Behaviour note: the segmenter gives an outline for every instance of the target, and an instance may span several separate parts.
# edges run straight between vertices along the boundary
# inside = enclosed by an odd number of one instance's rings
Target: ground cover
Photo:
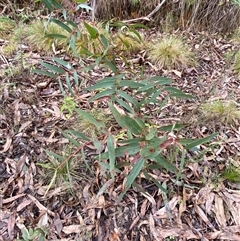
[[[108,130],[113,129],[116,137],[124,139],[125,135],[110,114],[106,98],[88,102],[96,94],[94,90],[88,91],[84,89],[97,83],[102,79],[113,75],[112,71],[101,64],[87,72],[77,60],[66,53],[62,53],[51,44],[50,52],[35,51],[34,46],[26,42],[8,56],[2,51],[10,41],[6,38],[1,39],[1,99],[0,113],[1,147],[0,151],[1,195],[1,236],[2,240],[89,240],[239,240],[240,221],[239,216],[240,195],[238,182],[240,155],[239,148],[240,144],[239,113],[240,79],[231,66],[233,60],[225,57],[229,51],[235,51],[238,45],[230,37],[195,31],[172,31],[167,34],[153,28],[146,30],[141,30],[142,34],[149,37],[148,41],[173,36],[183,39],[196,58],[196,64],[183,67],[179,64],[170,66],[160,66],[150,59],[145,50],[124,51],[128,44],[123,45],[116,59],[116,65],[122,72],[126,72],[129,77],[136,76],[141,81],[144,77],[161,76],[173,79],[173,86],[188,94],[195,96],[194,100],[172,98],[168,100],[160,111],[158,105],[149,105],[143,110],[158,128],[158,135],[163,135],[165,126],[180,123],[187,125],[182,129],[167,130],[167,139],[163,144],[163,156],[181,172],[181,178],[166,170],[154,169],[148,173],[169,192],[166,193],[143,175],[139,175],[134,185],[130,187],[120,202],[119,197],[126,183],[126,177],[130,172],[132,166],[123,166],[120,174],[116,176],[113,184],[109,175],[95,158],[96,154],[96,145],[100,144],[101,152],[106,152],[110,145],[106,134],[99,137],[96,127],[71,111],[71,105],[90,112],[98,122],[106,124]],[[52,56],[60,58],[74,66],[82,81],[79,88],[73,88],[75,100],[65,98],[56,79],[31,73],[31,67],[38,66],[41,60],[52,64]],[[99,143],[84,142],[84,159],[82,153],[82,148],[75,148],[63,132],[67,129],[78,130],[88,136],[98,136]],[[198,145],[183,156],[183,150],[172,141],[181,138],[190,138],[197,139],[204,138],[214,133],[218,133],[211,141]],[[69,89],[63,75],[61,79],[64,91]],[[124,158],[132,164],[135,160],[126,154]],[[98,193],[106,183],[109,187],[103,192]],[[84,62],[91,64],[93,60],[85,57]],[[129,95],[134,94],[128,89],[124,89]],[[164,99],[166,95],[160,95],[160,100]],[[122,161],[122,157],[117,160]]]

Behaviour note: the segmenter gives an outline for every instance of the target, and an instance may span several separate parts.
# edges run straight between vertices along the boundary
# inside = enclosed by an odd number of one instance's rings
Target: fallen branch
[[[159,11],[162,6],[166,1],[167,0],[163,0],[162,2],[158,4],[154,10],[146,16],[145,17],[141,17],[133,19],[128,20],[124,20],[121,22],[127,23],[136,22],[141,20],[150,21],[150,19],[155,13]]]

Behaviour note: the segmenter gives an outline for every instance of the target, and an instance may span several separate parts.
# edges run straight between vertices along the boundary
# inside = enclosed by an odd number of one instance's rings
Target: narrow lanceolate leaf
[[[131,186],[132,184],[139,175],[141,171],[143,166],[144,166],[144,160],[140,155],[137,161],[136,159],[136,164],[134,164],[133,168],[130,173],[127,177],[127,180],[125,186],[123,194],[122,192],[119,198],[121,199],[125,194]]]
[[[86,90],[94,90],[106,88],[114,88],[116,83],[116,82],[115,78],[106,78],[99,81],[99,82],[93,85],[86,88]]]
[[[98,38],[99,34],[97,29],[88,24],[89,23],[84,22],[84,25],[90,35],[92,39],[94,39]]]
[[[173,83],[172,82],[172,80],[168,78],[160,76],[156,76],[152,77],[149,79],[154,81],[159,85],[165,85]]]
[[[51,64],[46,63],[44,62],[39,63],[44,67],[55,73],[64,74],[66,71],[63,69],[58,67]]]
[[[38,74],[46,76],[53,78],[57,78],[58,75],[52,73],[48,71],[44,71],[39,69],[35,69],[31,72]]]
[[[72,65],[68,62],[58,58],[53,58],[53,60],[59,64],[63,65],[64,67],[70,70],[73,69]]]
[[[47,34],[44,36],[48,38],[59,39],[67,39],[68,37],[64,35],[58,34]]]
[[[113,73],[117,74],[118,71],[116,65],[110,61],[106,58],[104,56],[103,60],[105,63],[110,69]]]
[[[121,90],[118,90],[117,92],[119,96],[120,96],[129,102],[135,105],[139,104],[138,103],[137,101],[125,92]]]
[[[76,109],[76,112],[81,116],[94,125],[99,129],[102,127],[104,127],[104,124],[99,122],[96,120],[95,119],[92,115],[80,109]]]
[[[107,97],[107,99],[110,99],[113,95],[114,97],[115,91],[114,89],[108,89],[103,91],[102,91],[94,96],[88,99],[90,100],[87,101],[91,102],[98,99],[102,98]]]
[[[142,130],[142,129],[134,119],[130,117],[126,116],[122,116],[122,120],[124,121],[125,125],[126,128],[132,133],[136,135],[140,135]]]
[[[183,98],[195,98],[194,96],[187,94],[176,88],[169,86],[168,86],[164,88],[166,91],[170,92],[170,96],[172,97]]]
[[[114,175],[115,163],[115,158],[116,158],[115,154],[114,139],[112,135],[110,134],[108,137],[107,141],[108,153],[110,165],[110,172],[112,179],[114,179]]]
[[[185,145],[186,150],[187,149],[190,149],[197,146],[208,142],[212,140],[212,138],[216,137],[218,134],[219,133],[215,133],[213,134],[208,136],[204,138],[195,140],[187,140],[189,141],[188,143],[190,144]],[[179,142],[184,145],[184,140],[180,140]]]
[[[85,135],[84,134],[77,131],[71,130],[65,130],[64,132],[68,133],[74,136],[79,139],[85,140],[86,141],[90,141],[90,139]]]
[[[124,108],[132,114],[134,114],[134,110],[125,102],[122,100],[118,98],[116,100],[117,104],[118,102],[120,106]]]
[[[111,111],[115,119],[119,125],[123,128],[125,127],[125,123],[123,119],[122,118],[123,115],[120,114],[111,102],[108,103],[108,104]]]
[[[72,29],[70,27],[59,20],[57,19],[50,19],[52,20],[50,21],[55,23],[64,29],[68,32],[71,33],[72,31]]]

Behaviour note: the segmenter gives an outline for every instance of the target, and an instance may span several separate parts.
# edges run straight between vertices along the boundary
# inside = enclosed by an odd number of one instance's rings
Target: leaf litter
[[[218,130],[219,134],[210,152],[207,146],[201,145],[199,150],[190,150],[196,153],[203,151],[198,160],[194,160],[190,152],[188,157],[192,162],[187,163],[182,172],[186,177],[184,186],[179,182],[179,186],[173,184],[171,175],[155,170],[150,174],[158,180],[165,184],[171,192],[167,197],[164,193],[141,177],[137,180],[137,184],[145,191],[139,192],[133,186],[119,203],[118,195],[125,185],[124,173],[119,175],[113,184],[108,182],[107,194],[97,192],[107,182],[97,162],[91,162],[91,144],[86,145],[89,149],[88,157],[94,174],[88,173],[89,178],[74,183],[74,193],[70,192],[63,186],[52,188],[46,195],[47,185],[43,181],[43,173],[37,163],[46,161],[45,149],[59,152],[68,141],[62,134],[62,130],[67,129],[71,122],[60,111],[62,96],[58,84],[47,77],[27,75],[22,73],[13,77],[0,77],[1,84],[0,117],[0,136],[1,140],[0,149],[0,207],[0,240],[15,240],[21,236],[22,230],[32,228],[40,228],[44,227],[47,231],[47,240],[147,240],[240,240],[240,188],[218,177],[217,173],[223,169],[227,159],[234,159],[239,167],[240,158],[240,137],[239,120],[231,125],[219,125],[215,122],[203,123],[198,113],[194,113],[195,106],[205,100],[214,99],[224,99],[234,95],[239,106],[240,82],[238,78],[227,71],[222,53],[234,46],[225,39],[207,35],[203,33],[183,33],[185,37],[192,47],[199,54],[200,62],[197,67],[180,70],[160,70],[148,63],[144,56],[140,57],[146,62],[145,69],[148,76],[161,75],[172,78],[176,87],[197,97],[193,102],[185,101],[170,101],[160,115],[153,109],[145,110],[159,126],[172,124],[183,118],[189,127],[184,131],[178,133],[181,137],[192,138],[201,138]],[[84,76],[86,85],[90,85],[106,75],[101,69],[92,70],[90,76]],[[91,94],[77,93],[78,105],[85,109],[91,108],[87,102]],[[163,149],[171,148],[173,137],[167,140]],[[95,103],[104,109],[104,99]],[[35,57],[29,56],[28,62],[36,62]],[[106,141],[103,137],[101,148],[105,149]],[[124,172],[128,174],[130,169],[125,168]],[[141,70],[135,69],[136,76]],[[6,63],[1,64],[2,71]],[[214,86],[214,91],[210,91]]]

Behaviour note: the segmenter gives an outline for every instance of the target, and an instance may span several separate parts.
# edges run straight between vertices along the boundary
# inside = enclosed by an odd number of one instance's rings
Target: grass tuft
[[[206,120],[217,120],[221,122],[219,123],[226,124],[233,124],[235,121],[240,119],[240,110],[237,106],[235,102],[231,101],[226,101],[220,100],[218,101],[214,101],[210,103],[203,104],[200,108],[200,111]]]
[[[159,68],[165,68],[169,69],[174,68],[178,68],[191,66],[196,64],[195,57],[194,59],[194,54],[189,50],[188,46],[184,44],[184,42],[180,39],[174,36],[168,36],[164,37],[159,41],[157,43],[153,42],[149,45],[149,49],[148,54],[150,61],[151,61]]]

